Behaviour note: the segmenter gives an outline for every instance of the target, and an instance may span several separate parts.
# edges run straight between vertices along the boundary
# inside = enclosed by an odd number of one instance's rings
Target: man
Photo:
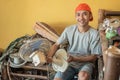
[[[48,62],[52,62],[52,58],[59,47],[59,45],[65,42],[66,40],[69,44],[67,50],[68,55],[69,53],[69,57],[67,61],[69,62],[69,65],[66,71],[62,73],[63,72],[57,72],[55,76],[54,80],[72,80],[74,77],[74,75],[78,74],[78,80],[88,80],[92,77],[91,76],[93,69],[94,65],[93,62],[97,59],[97,55],[101,54],[100,38],[99,37],[98,31],[94,29],[90,26],[89,25],[89,21],[92,21],[93,19],[92,13],[90,8],[86,3],[82,3],[78,5],[75,10],[75,17],[77,21],[77,24],[73,25],[70,26],[65,29],[57,41],[51,48],[47,56],[47,60]]]

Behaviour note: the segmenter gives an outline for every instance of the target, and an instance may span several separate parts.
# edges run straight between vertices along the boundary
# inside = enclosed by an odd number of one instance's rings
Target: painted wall
[[[98,16],[98,9],[116,10],[120,10],[119,3],[120,5],[120,0],[84,0],[0,0],[0,48],[1,48],[5,49],[9,44],[10,42],[14,40],[18,37],[22,36],[26,34],[30,34],[31,35],[35,33],[33,29],[33,25],[34,25],[36,21],[41,21],[46,23],[53,27],[56,31],[60,34],[66,26],[70,25],[75,23],[74,12],[75,7],[79,4],[79,3],[84,2],[88,3],[91,7],[93,12],[94,18],[93,22],[92,22],[89,24],[95,27],[93,28],[97,28]]]

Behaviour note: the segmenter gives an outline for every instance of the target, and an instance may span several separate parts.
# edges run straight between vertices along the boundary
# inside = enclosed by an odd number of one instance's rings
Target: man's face
[[[83,27],[87,26],[90,20],[90,19],[92,16],[90,13],[90,12],[83,10],[79,11],[77,11],[75,15],[77,21],[80,26]]]

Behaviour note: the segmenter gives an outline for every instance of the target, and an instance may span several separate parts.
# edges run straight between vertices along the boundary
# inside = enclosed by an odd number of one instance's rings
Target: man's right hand
[[[48,52],[47,55],[46,59],[47,63],[52,63],[53,61],[53,57],[59,46],[56,42],[54,45],[53,43],[53,45]]]
[[[68,56],[67,54],[68,58],[67,61],[70,62],[74,61],[74,57],[68,54]]]

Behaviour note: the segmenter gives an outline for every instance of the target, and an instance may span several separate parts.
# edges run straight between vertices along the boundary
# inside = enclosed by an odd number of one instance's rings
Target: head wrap
[[[91,9],[88,4],[84,3],[82,3],[78,5],[75,10],[75,14],[77,11],[85,10],[90,12],[92,16],[92,14]],[[89,20],[92,21],[93,19],[93,15],[92,18]]]

